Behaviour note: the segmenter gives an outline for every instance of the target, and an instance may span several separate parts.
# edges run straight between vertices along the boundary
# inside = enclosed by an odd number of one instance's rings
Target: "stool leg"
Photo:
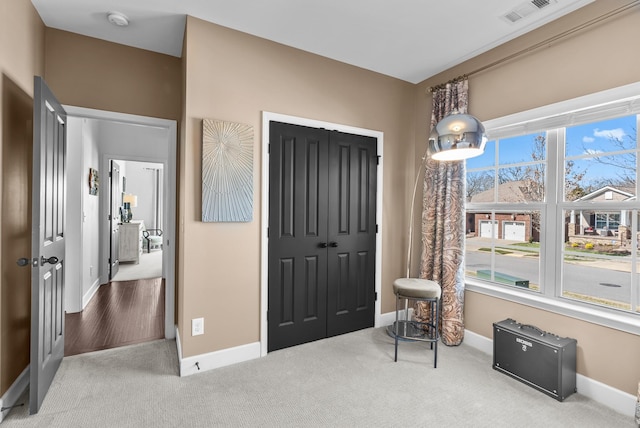
[[[432,305],[436,308],[431,312],[436,315],[435,316],[433,331],[434,333],[434,337],[435,341],[431,343],[434,344],[434,368],[438,367],[437,366],[437,354],[439,338],[438,329],[439,320],[438,316],[439,302],[437,298]]]
[[[399,331],[398,330],[399,326],[398,317],[398,308],[399,298],[396,294],[396,318],[394,326],[395,346],[395,351],[394,362],[397,362],[398,344],[398,335]]]

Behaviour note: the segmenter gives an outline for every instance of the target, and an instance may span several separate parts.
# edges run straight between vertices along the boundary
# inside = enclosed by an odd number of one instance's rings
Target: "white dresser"
[[[144,225],[143,221],[135,221],[135,220],[128,223],[122,223],[119,227],[119,262],[130,262],[139,263],[140,255],[142,254],[143,242],[143,235]]]

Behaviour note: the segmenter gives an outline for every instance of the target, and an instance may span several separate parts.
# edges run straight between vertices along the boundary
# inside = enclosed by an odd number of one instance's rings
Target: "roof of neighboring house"
[[[498,202],[523,202],[535,200],[529,193],[527,183],[525,180],[511,181],[498,185]],[[605,186],[582,197],[576,200],[580,201],[607,200],[605,196],[607,192],[612,192],[612,200],[634,200],[636,197],[634,193],[635,191],[634,187],[623,186],[619,187]],[[495,202],[494,187],[472,196],[469,202],[474,203],[490,203]]]
[[[576,200],[579,201],[591,201],[599,199],[606,200],[605,196],[607,192],[612,192],[612,196],[613,200],[626,200],[635,198],[635,189],[631,187],[622,187],[616,188],[609,186],[605,186],[582,197]]]
[[[522,180],[517,181],[512,181],[501,184],[498,187],[498,202],[521,202],[530,201],[534,198],[528,195],[529,193],[526,181]],[[495,202],[495,189],[492,188],[472,196],[470,200],[471,203],[480,203]]]

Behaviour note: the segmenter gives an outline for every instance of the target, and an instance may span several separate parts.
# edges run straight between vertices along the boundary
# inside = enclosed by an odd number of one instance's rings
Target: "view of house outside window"
[[[480,157],[467,160],[467,195],[466,276],[483,280],[536,291],[540,290],[540,232],[542,207],[545,197],[546,137],[543,132],[487,142],[485,153]]]
[[[564,199],[562,205],[565,222],[562,273],[562,296],[614,308],[636,311],[632,290],[638,287],[636,264],[638,247],[636,171],[637,151],[637,115],[631,115],[566,128],[564,159],[565,165],[571,165],[576,174],[577,180],[565,174]]]
[[[618,310],[638,312],[639,234],[640,205],[637,200],[637,131],[638,116],[634,114],[600,120],[585,120],[575,126],[569,123],[522,135],[508,136],[488,142],[484,155],[467,160],[467,218],[465,266],[467,278],[545,295]]]

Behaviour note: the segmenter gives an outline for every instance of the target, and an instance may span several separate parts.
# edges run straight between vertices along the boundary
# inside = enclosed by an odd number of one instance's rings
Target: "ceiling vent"
[[[509,23],[514,23],[544,8],[550,5],[551,3],[557,0],[531,0],[531,1],[523,3],[507,13],[501,17]]]

